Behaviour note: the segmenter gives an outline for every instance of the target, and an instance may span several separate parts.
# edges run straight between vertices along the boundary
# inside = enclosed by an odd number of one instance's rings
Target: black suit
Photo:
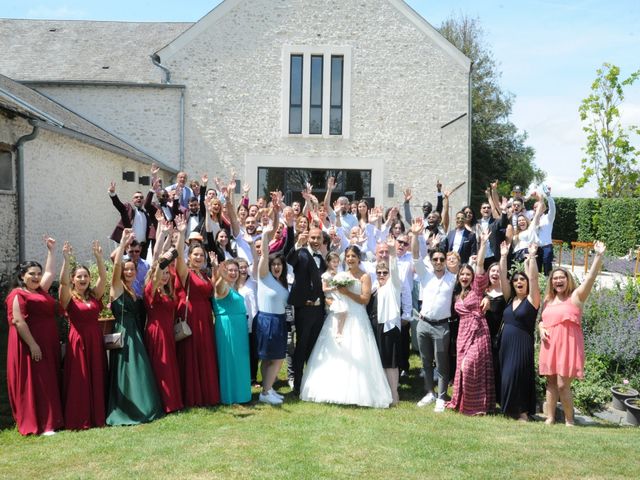
[[[293,359],[294,381],[294,390],[299,392],[305,362],[309,357],[322,328],[325,314],[321,275],[326,269],[326,261],[320,257],[320,268],[317,264],[307,247],[296,250],[290,250],[287,256],[287,263],[293,267],[294,273],[294,280],[289,297],[289,302],[295,310],[296,344]]]
[[[109,238],[117,243],[120,243],[124,228],[132,228],[135,215],[135,211],[136,207],[130,203],[122,203],[116,193],[110,198],[114,206],[120,214],[120,219]],[[147,250],[151,241],[155,239],[155,234],[156,230],[155,219],[146,209],[141,209],[141,213],[146,217],[146,240],[141,242],[141,258],[146,258]],[[147,201],[150,201],[154,193],[150,191],[147,195]]]

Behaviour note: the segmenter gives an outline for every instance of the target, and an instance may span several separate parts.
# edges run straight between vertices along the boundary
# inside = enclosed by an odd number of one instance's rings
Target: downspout
[[[17,186],[18,208],[19,263],[24,262],[25,252],[25,193],[24,168],[24,156],[23,145],[27,142],[35,139],[39,132],[39,128],[32,119],[28,121],[33,127],[32,132],[19,138],[15,145],[17,152]]]
[[[181,89],[180,104],[180,108],[179,129],[180,133],[179,144],[179,170],[184,171],[184,134],[185,130],[184,121],[185,102],[184,93],[184,89]],[[156,53],[151,56],[153,64],[160,68],[164,74],[164,79],[161,83],[167,84],[171,84],[171,72],[166,66],[162,65],[159,55]]]
[[[185,116],[185,94],[184,89],[182,87],[180,97],[180,108],[179,121],[180,127],[179,156],[179,170],[184,172],[184,157],[185,135],[185,124],[184,120]]]
[[[471,62],[469,70],[468,81],[468,187],[468,195],[467,204],[471,205],[472,183],[472,115],[472,78],[473,62]]]

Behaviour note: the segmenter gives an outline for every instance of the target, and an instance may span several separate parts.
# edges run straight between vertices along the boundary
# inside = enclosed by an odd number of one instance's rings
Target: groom
[[[289,297],[289,302],[294,308],[295,313],[296,343],[293,357],[294,383],[293,392],[299,395],[304,365],[308,359],[315,344],[323,325],[325,313],[325,300],[322,286],[321,275],[326,271],[326,263],[320,252],[323,239],[322,230],[313,227],[308,233],[301,233],[295,246],[287,256],[287,263],[292,266],[294,274],[294,280]]]

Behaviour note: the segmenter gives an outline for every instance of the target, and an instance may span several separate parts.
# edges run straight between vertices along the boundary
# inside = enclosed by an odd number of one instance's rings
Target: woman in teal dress
[[[144,315],[143,299],[137,298],[132,286],[137,274],[134,262],[122,262],[123,252],[133,239],[131,229],[124,229],[120,245],[115,253],[112,285],[110,290],[111,308],[115,318],[114,333],[123,332],[124,347],[110,351],[109,364],[109,380],[106,424],[111,425],[129,425],[149,422],[163,416],[163,408],[155,382],[155,378],[145,349],[142,336],[138,326]]]
[[[219,266],[215,292],[215,297],[212,301],[215,318],[215,333],[219,372],[221,403],[225,404],[244,403],[251,401],[251,379],[249,361],[249,346],[247,320],[244,299],[233,287],[238,279],[239,267],[236,260],[226,260]]]

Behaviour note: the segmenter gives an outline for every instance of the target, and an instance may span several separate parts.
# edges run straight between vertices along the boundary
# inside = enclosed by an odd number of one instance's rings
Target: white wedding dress
[[[344,404],[382,408],[386,408],[392,403],[392,395],[381,362],[375,339],[365,307],[345,296],[345,301],[348,306],[348,313],[345,321],[341,338],[336,338],[337,321],[331,311],[327,317],[308,361],[302,380],[300,398],[305,401]],[[350,288],[352,292],[359,294],[361,290],[361,282],[357,280]]]

